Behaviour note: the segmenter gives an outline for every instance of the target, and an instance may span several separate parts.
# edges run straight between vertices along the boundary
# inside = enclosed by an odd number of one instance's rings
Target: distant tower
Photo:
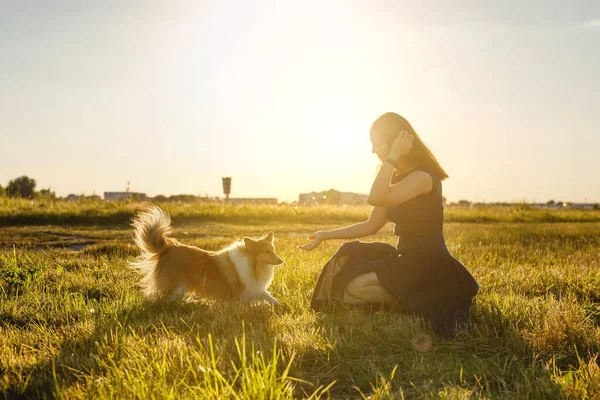
[[[130,191],[130,187],[131,181],[129,180],[128,179],[126,189],[126,193],[129,193]]]
[[[231,192],[231,182],[232,178],[230,177],[223,177],[222,179],[223,187],[223,191],[225,195],[227,200],[229,199],[229,195]]]

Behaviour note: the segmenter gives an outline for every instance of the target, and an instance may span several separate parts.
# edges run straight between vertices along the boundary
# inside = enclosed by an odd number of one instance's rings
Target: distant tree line
[[[38,191],[35,190],[37,185],[36,180],[25,175],[9,181],[5,188],[0,185],[0,197],[23,198],[31,199],[36,198],[56,198],[55,192],[54,192],[49,188]]]
[[[153,201],[160,202],[188,202],[195,201],[201,199],[207,199],[207,197],[202,197],[194,195],[188,194],[179,194],[177,195],[166,196],[162,195],[157,195],[152,198]]]
[[[24,175],[9,181],[5,188],[0,184],[0,197],[21,198],[31,199],[38,198],[56,199],[56,194],[49,188],[36,191],[37,184],[36,180]],[[160,202],[178,202],[182,203],[200,200],[209,200],[208,196],[202,197],[189,194],[179,194],[170,196],[158,195],[152,198],[153,201]],[[517,204],[511,203],[474,203],[464,199],[454,203],[448,204],[452,206],[468,207],[482,205],[487,205],[508,206],[519,205],[524,206],[524,203]],[[337,204],[340,200],[340,192],[332,189],[324,193],[323,203],[328,204]],[[550,200],[546,202],[547,207],[569,206],[574,203],[565,203],[561,201]],[[102,199],[97,195],[90,196],[81,196],[81,199],[98,201]],[[594,203],[592,208],[596,210],[600,209],[600,204]],[[447,205],[447,200],[443,197],[443,204]]]

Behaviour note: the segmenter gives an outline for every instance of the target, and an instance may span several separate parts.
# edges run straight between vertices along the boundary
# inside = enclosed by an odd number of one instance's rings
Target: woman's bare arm
[[[394,168],[386,162],[382,167],[374,183],[370,194],[367,200],[368,203],[374,206],[385,206],[401,204],[419,195],[429,193],[433,187],[433,181],[430,175],[423,171],[415,171],[411,173],[399,182],[390,186],[390,178]]]
[[[341,228],[325,231],[325,239],[353,239],[373,235],[379,231],[388,221],[387,215],[385,207],[374,207],[368,220],[360,223]]]
[[[397,166],[398,161],[404,157],[411,151],[414,139],[414,135],[406,131],[402,131],[395,140],[390,150],[388,159],[381,167],[372,185],[370,193],[367,202],[374,206],[385,206],[401,204],[421,194],[429,193],[433,187],[433,182],[431,176],[425,172],[421,171],[415,171],[411,173],[402,180],[390,186],[390,181],[394,171]]]
[[[313,241],[310,243],[299,247],[305,250],[311,250],[318,246],[322,241],[330,239],[354,239],[372,235],[378,232],[388,221],[386,210],[384,207],[374,207],[368,220],[360,223],[341,228],[325,231],[319,231],[308,237]]]

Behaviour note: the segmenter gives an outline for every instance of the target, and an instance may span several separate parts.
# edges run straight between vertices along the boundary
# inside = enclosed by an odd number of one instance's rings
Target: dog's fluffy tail
[[[150,297],[160,296],[160,289],[158,283],[156,269],[160,253],[169,246],[168,235],[172,232],[170,216],[157,206],[154,206],[136,215],[132,224],[134,231],[134,240],[136,244],[141,250],[142,254],[134,261],[130,265],[140,273],[144,275],[140,283],[145,294]]]
[[[157,206],[153,206],[137,215],[133,222],[134,232],[134,241],[143,253],[160,254],[167,246],[167,236],[172,232],[170,216]]]

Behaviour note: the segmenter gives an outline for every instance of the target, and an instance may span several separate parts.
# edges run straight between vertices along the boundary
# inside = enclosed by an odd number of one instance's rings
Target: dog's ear
[[[274,233],[272,231],[270,232],[265,236],[265,240],[272,242],[273,242],[274,237]]]
[[[243,240],[246,248],[251,251],[254,247],[255,243],[255,241],[249,238],[245,237],[244,236]]]

